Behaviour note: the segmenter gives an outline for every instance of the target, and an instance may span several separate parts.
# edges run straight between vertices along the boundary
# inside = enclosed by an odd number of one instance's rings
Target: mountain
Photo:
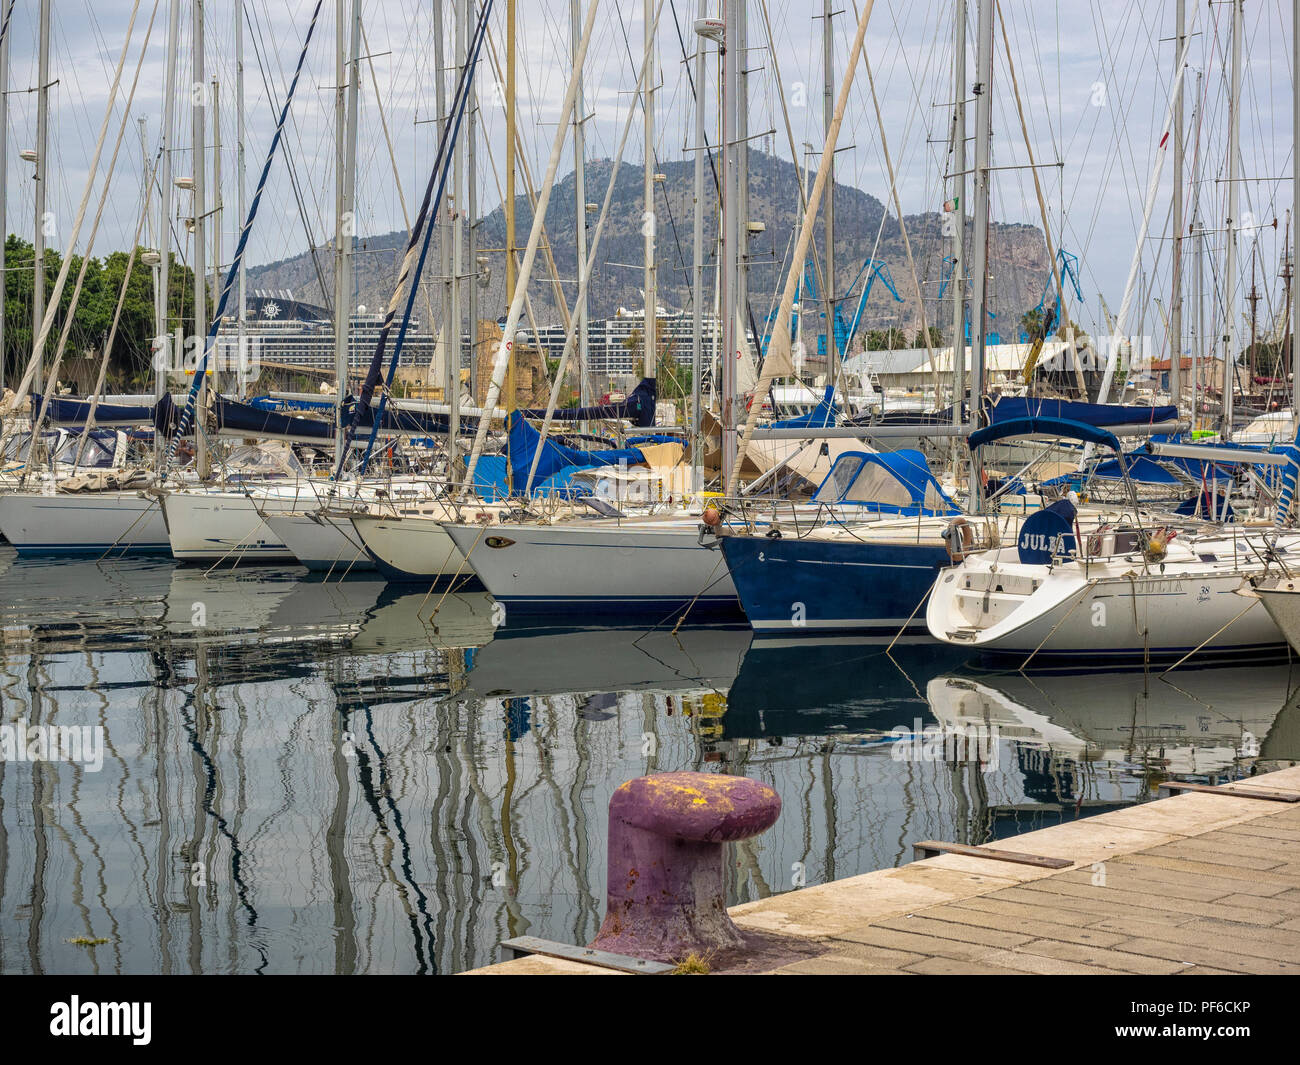
[[[902,302],[896,302],[881,283],[875,286],[863,315],[863,330],[902,326],[911,338],[921,323],[899,222],[877,198],[855,187],[835,184],[836,277],[838,293],[843,293],[872,255],[887,263]],[[775,304],[799,215],[796,170],[791,162],[751,149],[748,216],[766,227],[750,239],[749,291],[753,313],[760,323]],[[642,304],[642,167],[629,161],[621,166],[589,294],[592,318],[612,316],[620,306],[635,308]],[[991,309],[1008,340],[1018,335],[1020,315],[1037,304],[1048,273],[1046,246],[1040,230],[1035,226],[993,223],[990,238]],[[657,231],[659,303],[670,310],[689,308],[692,247],[693,161],[662,162]],[[950,251],[939,211],[905,217],[930,323],[948,335],[952,312],[934,301],[948,268],[941,262]],[[374,312],[388,305],[406,233],[394,232],[358,240],[363,253],[354,257],[357,302]],[[289,289],[297,299],[322,303],[316,270],[332,287],[332,255],[325,247],[314,264],[307,253],[249,269],[250,289]],[[547,232],[567,299],[572,300],[576,291],[574,174],[558,181],[547,211]],[[529,292],[540,325],[559,323],[544,255],[539,251]],[[504,314],[504,253],[489,250],[490,284],[480,290],[480,316],[488,319]],[[602,203],[613,162],[595,159],[586,166],[586,201]],[[501,207],[480,220],[478,247],[500,249],[505,243],[504,211]],[[717,199],[706,167],[705,241],[711,266],[717,238]],[[522,255],[533,216],[525,196],[516,198],[516,239]],[[437,239],[435,235],[425,276],[437,273]],[[843,313],[850,318],[860,289],[856,286]],[[815,240],[821,255],[824,231],[819,219]],[[589,232],[594,230],[597,214],[588,215]],[[712,273],[706,270],[706,291],[711,293]],[[966,222],[969,248],[972,223]]]

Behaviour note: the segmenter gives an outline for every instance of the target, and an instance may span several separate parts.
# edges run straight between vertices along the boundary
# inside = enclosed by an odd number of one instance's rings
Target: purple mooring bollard
[[[633,779],[618,787],[610,803],[606,915],[592,948],[661,961],[678,961],[692,952],[729,950],[743,945],[741,933],[726,912],[723,843],[750,838],[773,826],[781,812],[781,799],[771,787],[749,778],[718,774],[671,772]]]

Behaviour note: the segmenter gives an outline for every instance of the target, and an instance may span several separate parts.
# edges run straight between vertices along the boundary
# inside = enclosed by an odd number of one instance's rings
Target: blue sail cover
[[[1057,399],[1003,396],[988,411],[991,423],[996,424],[1012,420],[1044,417],[1069,420],[1099,427],[1152,424],[1177,420],[1178,414],[1176,406],[1138,406],[1092,403]]]
[[[507,419],[508,435],[507,450],[514,490],[520,493],[526,484],[534,455],[540,443],[542,450],[534,477],[535,487],[567,467],[588,468],[598,466],[625,464],[632,465],[645,463],[645,457],[638,448],[629,448],[592,451],[565,446],[548,437],[542,445],[541,434],[526,421],[521,411],[512,411]]]
[[[89,419],[91,407],[90,400],[64,398],[55,396],[45,397],[40,394],[31,393],[32,411],[39,412],[42,402],[47,399],[46,414],[47,424],[68,427],[84,426]],[[149,424],[153,421],[155,405],[151,398],[146,404],[107,404],[102,402],[95,406],[94,417],[96,426],[107,427],[130,427]]]
[[[326,442],[334,439],[336,428],[333,421],[300,417],[235,401],[222,396],[216,396],[215,401],[219,431],[241,435],[286,438],[315,442]]]
[[[649,428],[655,425],[657,386],[655,378],[643,378],[633,391],[622,402],[611,404],[566,409],[558,408],[552,414],[552,421],[613,420],[629,420],[636,428]],[[520,411],[526,418],[543,419],[546,414],[545,408]]]

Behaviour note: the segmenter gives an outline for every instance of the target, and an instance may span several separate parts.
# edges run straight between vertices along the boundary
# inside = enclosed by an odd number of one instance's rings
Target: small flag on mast
[[[946,213],[951,213],[957,211],[959,204],[959,197],[954,197],[954,198],[944,201],[942,209]]]

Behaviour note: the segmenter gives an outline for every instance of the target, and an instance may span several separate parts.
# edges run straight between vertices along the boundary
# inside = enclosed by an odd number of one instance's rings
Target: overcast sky
[[[1099,292],[1116,312],[1128,276],[1171,85],[1175,4],[1170,0],[1095,0],[1081,4],[1004,0],[1001,5],[1032,150],[1056,241],[1081,259],[1085,308],[1075,316],[1091,327],[1098,318]],[[357,225],[361,235],[398,229],[420,198],[436,144],[433,3],[362,0],[369,60],[363,65]],[[952,0],[876,0],[865,43],[904,214],[936,210],[946,198],[954,33]],[[1263,315],[1281,299],[1277,278],[1285,213],[1291,208],[1292,94],[1290,5],[1274,0],[1245,0],[1240,174],[1242,223],[1263,226],[1242,231],[1238,297],[1245,293],[1256,249]],[[132,0],[53,0],[50,206],[58,230],[53,246],[65,247],[126,35]],[[326,0],[311,46],[281,158],[275,163],[250,248],[250,264],[304,251],[309,236],[322,243],[332,234],[335,5]],[[809,0],[751,0],[749,7],[750,128],[761,146],[791,157],[779,100],[785,97],[799,154],[822,145],[822,23]],[[1187,87],[1189,180],[1207,229],[1221,230],[1225,213],[1231,4],[1187,3],[1192,39]],[[143,169],[137,117],[146,118],[147,155],[152,159],[160,136],[169,0],[141,0],[92,203],[93,212],[151,16],[155,18],[95,252],[126,246],[137,225]],[[245,0],[245,139],[250,195],[269,145],[278,102],[282,100],[315,4],[306,0]],[[569,0],[534,0],[520,4],[518,107],[532,173],[541,180],[570,70]],[[641,3],[602,3],[586,67],[588,157],[608,157],[615,150],[645,44]],[[38,0],[17,0],[10,32],[7,228],[31,238],[33,206],[31,168],[17,151],[34,146]],[[1038,225],[1041,218],[1000,27],[995,35],[994,150],[994,218]],[[690,158],[694,118],[679,36],[693,50],[694,0],[664,0],[660,17],[656,152],[661,159]],[[232,255],[236,225],[235,0],[207,0],[206,79],[219,78],[224,259]],[[837,160],[837,180],[863,188],[893,208],[880,134],[864,69],[858,68]],[[479,78],[482,126],[478,174],[482,213],[499,204],[505,120],[491,49],[504,62],[505,2],[498,0]],[[1168,303],[1172,158],[1166,160],[1142,261],[1142,277]],[[190,173],[191,4],[182,4],[176,174]],[[856,25],[858,3],[843,0],[833,21],[837,86]],[[1207,237],[1206,281],[1222,273],[1221,236]],[[976,81],[974,55],[976,2],[971,0],[967,85]],[[640,125],[629,140],[627,162],[641,163]],[[1158,311],[1148,299],[1140,313],[1150,334]],[[455,3],[444,7],[450,59]],[[716,99],[716,55],[711,55],[707,91]],[[566,144],[561,175],[572,168],[572,149]],[[176,214],[189,211],[188,194],[180,193]]]

